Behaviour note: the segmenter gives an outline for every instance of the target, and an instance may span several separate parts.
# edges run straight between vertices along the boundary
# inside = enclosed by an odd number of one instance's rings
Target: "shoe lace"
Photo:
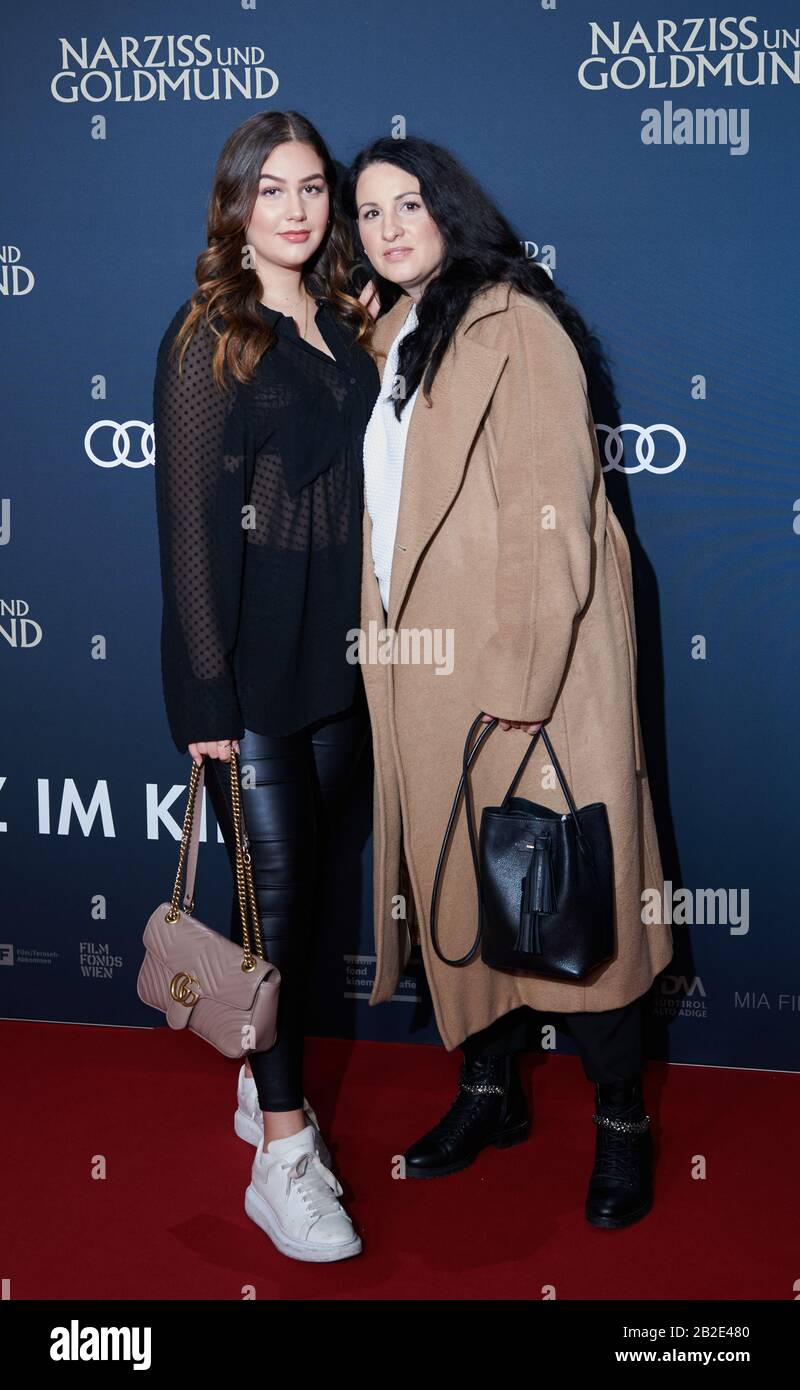
[[[594,1176],[611,1178],[630,1183],[635,1181],[637,1170],[635,1155],[637,1144],[642,1136],[614,1130],[604,1126],[598,1126],[599,1144]]]
[[[341,1210],[338,1198],[344,1191],[335,1176],[323,1163],[316,1152],[302,1151],[290,1162],[285,1162],[281,1165],[287,1175],[285,1192],[288,1196],[293,1183],[306,1206],[309,1215],[315,1220],[326,1214]]]
[[[437,1136],[445,1137],[450,1136],[457,1137],[473,1126],[478,1116],[478,1109],[475,1105],[473,1096],[469,1093],[459,1092],[447,1111],[434,1127],[433,1133]]]

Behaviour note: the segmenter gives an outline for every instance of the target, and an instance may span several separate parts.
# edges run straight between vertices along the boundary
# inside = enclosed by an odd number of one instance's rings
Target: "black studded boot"
[[[515,1054],[482,1055],[469,1063],[465,1057],[460,1070],[457,1095],[447,1112],[435,1126],[407,1149],[404,1155],[406,1176],[425,1178],[446,1175],[460,1170],[472,1163],[482,1149],[490,1144],[502,1148],[521,1142],[529,1136],[530,1120],[526,1098],[518,1075]]]
[[[585,1207],[586,1220],[593,1226],[605,1228],[623,1227],[643,1217],[652,1207],[652,1139],[650,1131],[650,1117],[644,1110],[641,1088],[641,1077],[612,1083],[595,1083],[596,1108],[593,1119],[597,1127],[595,1163],[589,1184]]]

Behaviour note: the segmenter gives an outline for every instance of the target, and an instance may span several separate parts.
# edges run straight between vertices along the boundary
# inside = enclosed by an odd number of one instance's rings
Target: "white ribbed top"
[[[394,400],[390,394],[396,374],[400,341],[417,326],[416,304],[412,301],[411,308],[387,355],[380,392],[365,432],[364,445],[365,498],[372,525],[372,550],[373,564],[384,608],[388,614],[391,574],[401,490],[407,432],[419,387],[404,406],[399,422],[395,417]]]

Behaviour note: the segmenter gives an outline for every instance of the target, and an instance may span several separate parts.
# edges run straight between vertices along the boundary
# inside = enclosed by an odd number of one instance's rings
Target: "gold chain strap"
[[[250,971],[256,968],[252,957],[247,922],[247,896],[250,901],[257,955],[263,959],[264,955],[260,926],[260,917],[253,883],[251,858],[246,830],[241,813],[239,775],[237,753],[231,748],[231,792],[236,841],[236,874],[239,906],[242,925],[244,949],[242,971]]]
[[[247,920],[248,898],[252,917],[257,956],[265,960],[261,933],[260,918],[252,875],[252,864],[246,829],[242,820],[238,761],[236,752],[232,747],[230,760],[231,774],[231,798],[236,844],[236,883],[243,938],[243,973],[256,969],[256,961],[253,957]],[[178,867],[166,921],[172,923],[180,919],[179,901],[185,863],[191,836],[200,766],[193,760],[180,845]],[[194,896],[186,909],[191,914],[194,909]]]

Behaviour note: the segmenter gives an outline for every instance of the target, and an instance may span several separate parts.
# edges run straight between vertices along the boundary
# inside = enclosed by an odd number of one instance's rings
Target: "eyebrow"
[[[408,190],[395,195],[393,200],[396,201],[400,198],[411,196],[421,197],[419,190]],[[359,204],[359,210],[368,206],[378,206],[377,204],[371,201],[366,201],[363,203]]]
[[[276,182],[286,183],[288,181],[279,176],[270,174],[261,173],[258,179],[262,179],[266,178]],[[299,179],[297,183],[305,183],[317,178],[324,178],[323,174],[319,172],[303,178]]]

